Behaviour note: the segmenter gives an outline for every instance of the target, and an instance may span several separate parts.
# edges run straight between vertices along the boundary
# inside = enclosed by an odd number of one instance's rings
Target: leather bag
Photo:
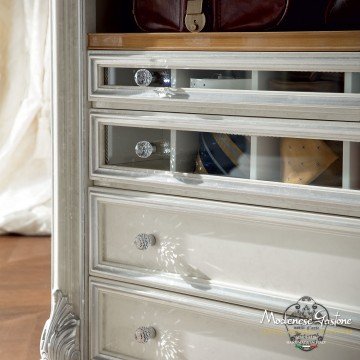
[[[148,32],[178,32],[187,31],[197,32],[204,29],[210,31],[261,31],[276,28],[282,21],[286,15],[288,6],[290,0],[272,0],[270,1],[258,0],[155,0],[133,0],[133,12],[136,23],[141,30]]]
[[[272,29],[279,25],[286,15],[288,7],[289,0],[273,0],[269,1],[259,0],[212,0],[213,12],[213,30],[222,32],[233,31],[260,31]]]
[[[181,32],[186,31],[197,32],[202,30],[223,32],[276,30],[283,31],[303,31],[360,29],[360,0],[165,0],[133,0],[133,15],[138,27],[143,31],[150,32]]]
[[[146,32],[181,32],[186,30],[184,21],[186,10],[187,0],[133,0],[133,10],[134,18],[139,28]]]

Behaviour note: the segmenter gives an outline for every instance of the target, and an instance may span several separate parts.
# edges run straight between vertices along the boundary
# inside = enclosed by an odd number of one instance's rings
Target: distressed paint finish
[[[80,331],[80,326],[86,325],[86,290],[84,236],[84,220],[85,207],[84,190],[88,182],[87,170],[83,165],[83,160],[86,155],[83,135],[83,114],[87,106],[84,95],[86,58],[85,51],[85,19],[86,13],[94,4],[93,0],[67,0],[61,1],[51,0],[52,56],[52,88],[53,184],[52,275],[52,287],[54,295],[52,302],[52,311],[49,319],[45,325],[41,343],[41,358],[48,360],[87,360],[87,340],[86,331]]]
[[[61,290],[57,290],[54,294],[53,299],[53,307],[50,318],[46,323],[41,337],[40,348],[41,360],[80,360],[80,339],[79,335],[80,327],[80,320],[73,312],[72,305],[68,302],[68,298],[62,294]]]

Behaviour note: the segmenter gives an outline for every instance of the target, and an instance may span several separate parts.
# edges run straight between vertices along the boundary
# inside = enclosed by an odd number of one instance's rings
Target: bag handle
[[[205,26],[206,22],[206,18],[203,12],[202,11],[203,0],[188,0],[187,2],[187,6],[185,20],[185,25],[187,29],[191,32],[200,32]]]

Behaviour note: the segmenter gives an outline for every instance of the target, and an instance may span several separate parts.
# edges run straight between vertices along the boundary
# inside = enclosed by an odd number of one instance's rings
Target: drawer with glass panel
[[[90,116],[91,129],[90,150],[90,175],[97,185],[108,185],[130,189],[235,202],[353,216],[359,216],[360,190],[360,123],[311,120],[169,113],[119,110],[92,110]]]
[[[207,52],[175,52],[161,51],[157,52],[135,51],[89,51],[89,100],[93,102],[93,107],[102,107],[159,111],[270,117],[351,121],[359,122],[360,118],[360,54],[355,52],[334,53],[330,52],[293,52],[289,53],[265,52],[260,53],[246,52],[211,53]]]

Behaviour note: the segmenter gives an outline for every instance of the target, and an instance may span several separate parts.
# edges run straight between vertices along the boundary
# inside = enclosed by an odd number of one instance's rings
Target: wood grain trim
[[[324,31],[320,32],[261,32],[227,33],[125,33],[110,34],[112,33],[92,33],[88,34],[88,49],[95,50],[159,50],[216,51],[360,51],[360,31]]]

